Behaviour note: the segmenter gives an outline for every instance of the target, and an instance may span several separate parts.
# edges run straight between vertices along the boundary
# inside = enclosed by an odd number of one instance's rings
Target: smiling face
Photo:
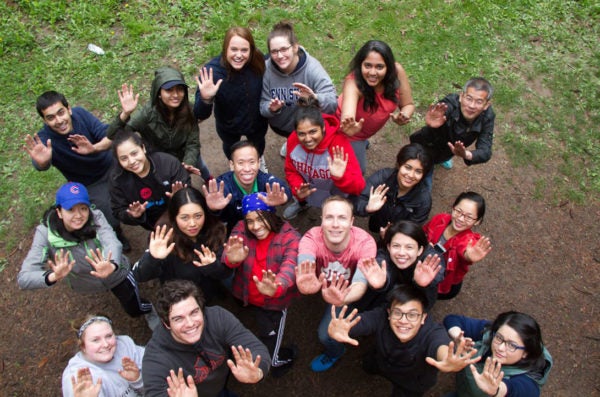
[[[477,219],[478,214],[477,207],[477,203],[471,200],[467,199],[463,199],[453,208],[452,213],[452,217],[451,226],[456,232],[460,232],[469,229],[480,222]]]
[[[297,123],[296,132],[297,136],[300,143],[305,149],[309,150],[313,150],[322,142],[324,135],[321,126],[311,123],[311,121],[307,119],[301,121]]]
[[[417,334],[423,324],[424,324],[427,314],[423,312],[423,306],[418,300],[412,300],[400,305],[399,301],[394,301],[388,311],[388,318],[390,327],[398,339],[403,343],[405,343],[413,339]],[[414,321],[407,319],[411,316],[415,317]]]
[[[515,364],[528,355],[523,349],[517,349],[513,352],[509,351],[509,345],[524,346],[524,342],[517,332],[511,327],[505,324],[500,327],[496,333],[496,338],[493,339],[491,345],[492,356],[497,359],[503,365],[511,365]],[[501,339],[503,343],[498,343]]]
[[[89,218],[90,212],[90,208],[85,204],[76,204],[69,210],[61,207],[56,209],[58,217],[62,220],[66,230],[69,232],[80,230],[87,222]]]
[[[259,157],[258,152],[254,147],[246,146],[234,151],[231,156],[230,164],[230,168],[234,173],[236,179],[245,190],[250,191],[257,177],[259,169]]]
[[[289,74],[294,70],[299,60],[298,53],[298,45],[292,45],[289,41],[287,37],[281,36],[274,36],[269,42],[269,46],[270,56],[272,60],[284,73]]]
[[[424,173],[423,167],[421,161],[417,159],[412,159],[407,161],[399,167],[399,170],[397,176],[397,181],[400,188],[398,192],[406,192],[410,190],[415,186],[422,180]]]
[[[148,175],[150,168],[150,163],[147,157],[145,148],[136,144],[133,140],[130,139],[123,142],[116,148],[116,152],[119,163],[124,170],[131,172],[142,178]]]
[[[250,55],[250,43],[245,39],[239,36],[233,36],[231,39],[227,48],[226,59],[230,66],[235,70],[241,70],[247,63],[249,59]]]
[[[420,247],[417,241],[407,235],[400,233],[396,233],[392,238],[387,248],[392,261],[397,268],[401,269],[405,269],[416,263],[419,256],[423,251],[423,247]]]
[[[171,110],[175,110],[180,106],[185,97],[185,93],[186,87],[182,85],[177,85],[167,89],[161,88],[160,91],[159,97],[166,107]]]
[[[204,319],[202,311],[196,300],[193,296],[189,297],[172,305],[168,316],[169,324],[166,325],[175,341],[184,344],[194,344],[200,340],[204,326]]]
[[[322,221],[321,225],[326,246],[333,252],[342,252],[347,246],[350,239],[350,235],[354,219],[352,213],[352,209],[349,204],[343,201],[336,200],[327,202],[322,209]]]
[[[466,92],[461,92],[459,97],[461,112],[464,118],[469,122],[473,121],[484,111],[490,106],[491,102],[487,100],[488,94],[486,91],[481,90],[477,90],[473,87],[469,87]]]
[[[245,221],[249,231],[259,240],[263,240],[268,237],[271,230],[270,225],[261,217],[257,211],[250,211],[245,217]]]
[[[376,88],[381,88],[383,80],[387,72],[387,67],[384,59],[379,53],[375,51],[370,51],[367,56],[361,63],[361,72],[362,76],[369,86]]]
[[[66,135],[73,131],[72,117],[72,112],[70,107],[66,107],[60,102],[58,102],[42,110],[43,119],[45,124],[49,126],[52,130],[58,134],[62,135]]]
[[[105,321],[95,321],[85,329],[81,338],[81,350],[86,360],[98,363],[108,363],[113,359],[117,345],[117,339],[110,324]]]
[[[198,203],[189,203],[181,206],[176,217],[177,226],[181,232],[194,241],[202,229],[205,221],[205,214],[203,209]]]

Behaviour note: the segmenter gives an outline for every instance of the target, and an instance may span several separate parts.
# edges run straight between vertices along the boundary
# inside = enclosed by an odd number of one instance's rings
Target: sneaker
[[[282,158],[286,158],[287,154],[287,141],[286,143],[285,141],[280,150],[280,155]]]
[[[151,331],[154,331],[160,324],[160,319],[153,305],[151,312],[144,314],[145,319]]]
[[[325,354],[321,354],[311,361],[311,367],[312,371],[317,372],[323,372],[329,370],[341,357],[332,358]]]
[[[452,159],[449,159],[449,160],[442,162],[441,165],[444,168],[449,170],[450,169],[453,167],[453,163]]]
[[[286,207],[283,213],[283,218],[286,220],[290,220],[296,218],[297,215],[302,211],[306,210],[308,207],[308,205],[303,205],[299,203],[295,198],[292,203]]]
[[[265,161],[264,156],[261,156],[259,160],[259,170],[263,172],[264,173],[269,173],[268,168]]]

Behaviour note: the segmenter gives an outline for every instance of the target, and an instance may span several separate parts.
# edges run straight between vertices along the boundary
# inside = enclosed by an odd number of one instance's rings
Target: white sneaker
[[[308,205],[301,205],[295,198],[294,201],[289,205],[285,209],[283,213],[283,217],[285,220],[289,220],[293,219],[302,211],[306,210],[308,207]]]
[[[287,154],[287,141],[286,143],[285,141],[280,150],[280,155],[282,158],[286,158]]]
[[[259,169],[264,173],[269,173],[268,168],[265,161],[264,156],[261,156],[259,160]]]

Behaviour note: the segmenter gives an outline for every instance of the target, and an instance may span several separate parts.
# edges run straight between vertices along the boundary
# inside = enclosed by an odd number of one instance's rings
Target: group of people
[[[54,166],[69,180],[58,189],[54,205],[46,211],[17,279],[22,289],[49,288],[64,279],[76,293],[112,292],[131,317],[144,315],[154,335],[144,348],[126,336],[115,336],[110,317],[94,314],[83,320],[76,332],[80,348],[63,373],[63,396],[102,395],[236,396],[226,385],[230,374],[243,383],[257,383],[266,376],[281,377],[291,369],[300,348],[283,344],[288,307],[304,295],[320,293],[327,306],[316,333],[325,350],[310,362],[313,372],[327,371],[343,356],[347,345],[358,345],[357,336],[375,334],[375,351],[366,353],[362,368],[390,379],[394,396],[421,396],[435,384],[438,371],[458,373],[456,391],[458,396],[537,396],[553,364],[536,321],[526,313],[503,312],[493,322],[451,315],[440,325],[427,315],[438,299],[452,299],[460,292],[469,266],[484,259],[491,249],[490,239],[473,231],[485,216],[485,199],[473,191],[458,194],[449,212],[430,216],[433,165],[451,168],[453,156],[461,157],[468,166],[490,160],[495,116],[491,106],[493,87],[484,77],[470,78],[459,94],[450,94],[427,110],[424,127],[410,136],[410,143],[399,149],[394,165],[365,177],[370,140],[390,119],[400,126],[410,122],[415,110],[407,74],[386,43],[371,39],[353,57],[339,97],[325,68],[300,45],[290,22],[279,22],[267,36],[267,57],[257,47],[249,29],[235,26],[226,32],[221,53],[199,69],[194,105],[188,99],[188,87],[181,72],[168,66],[156,70],[149,102],[138,108],[139,95],[125,83],[117,92],[122,109],[109,126],[81,107],[71,108],[63,94],[51,90],[39,96],[36,107],[45,125],[36,135],[26,137],[24,147],[38,171]],[[231,171],[214,178],[200,153],[199,123],[212,115]],[[285,175],[281,178],[269,173],[264,156],[267,128],[288,139],[281,149]],[[132,265],[124,253],[131,250],[119,224],[139,225],[149,231],[146,250]],[[216,304],[228,293],[254,312],[257,330],[251,332],[232,314]],[[321,208],[321,222],[302,235],[289,222],[309,207]],[[140,296],[139,283],[160,279],[159,294],[148,301]],[[368,217],[368,231],[354,225],[355,216]],[[202,177],[201,186],[192,187],[193,174]]]

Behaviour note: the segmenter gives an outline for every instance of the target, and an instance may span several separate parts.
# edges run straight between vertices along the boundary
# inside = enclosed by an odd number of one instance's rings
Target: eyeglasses
[[[507,351],[508,351],[512,353],[516,351],[517,350],[525,350],[525,346],[520,346],[513,342],[505,340],[503,336],[499,333],[495,333],[493,337],[493,343],[498,346],[505,344]]]
[[[469,95],[463,95],[463,97],[465,101],[468,105],[471,105],[477,107],[482,107],[486,104],[487,100],[480,99],[476,99]]]
[[[390,314],[390,317],[395,320],[401,320],[405,315],[406,319],[410,322],[415,322],[419,320],[422,315],[422,313],[412,312],[402,312],[401,310],[397,309],[393,309]]]
[[[273,56],[277,56],[280,54],[284,54],[288,52],[292,46],[291,44],[290,46],[286,47],[281,47],[280,49],[276,49],[270,50],[270,55]]]
[[[458,218],[462,218],[461,217],[468,223],[472,223],[476,221],[478,219],[466,214],[460,209],[456,207],[453,207],[452,210],[453,214]]]

